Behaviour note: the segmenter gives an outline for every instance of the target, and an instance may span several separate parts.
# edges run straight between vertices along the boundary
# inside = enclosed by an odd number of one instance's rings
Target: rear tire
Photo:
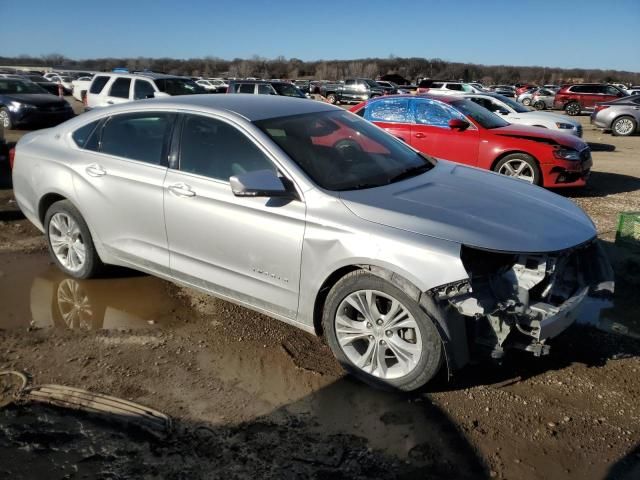
[[[357,270],[346,275],[335,284],[328,295],[324,306],[322,324],[327,342],[336,358],[347,371],[368,384],[379,387],[411,391],[422,387],[437,374],[442,364],[443,350],[441,339],[436,326],[420,305],[392,283],[365,270]]]
[[[542,177],[536,161],[532,156],[524,153],[515,153],[507,155],[503,158],[495,165],[494,170],[496,172],[508,176],[515,177],[533,184],[538,185],[542,185]]]
[[[575,116],[580,114],[581,112],[581,107],[579,103],[577,102],[571,102],[566,105],[565,105],[564,109],[567,115],[571,116]]]
[[[335,94],[328,94],[327,97],[328,102],[331,104],[337,104],[338,102],[337,98]]]
[[[525,106],[530,106],[531,104],[531,99],[529,98],[525,98],[522,100],[522,104]]]
[[[84,279],[96,276],[104,270],[104,265],[100,259],[96,250],[88,227],[82,216],[75,206],[69,200],[62,200],[51,205],[46,213],[44,223],[45,233],[50,254],[57,266],[67,275],[79,279]]]
[[[546,105],[544,102],[540,101],[536,102],[535,102],[533,106],[536,110],[544,110],[546,109]]]
[[[612,124],[611,129],[612,135],[617,136],[629,136],[636,132],[638,126],[636,120],[629,116],[624,116],[616,119]]]

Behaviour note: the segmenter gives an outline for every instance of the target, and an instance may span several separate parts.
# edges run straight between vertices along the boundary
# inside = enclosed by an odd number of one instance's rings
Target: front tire
[[[337,104],[338,102],[337,98],[335,94],[331,94],[327,95],[327,101],[331,104]]]
[[[75,206],[66,199],[52,204],[46,213],[44,223],[45,232],[50,254],[57,266],[67,275],[79,279],[84,279],[96,276],[104,269],[104,265],[100,259],[96,250],[88,227],[82,216]]]
[[[403,291],[388,281],[363,270],[357,270],[346,275],[337,282],[331,290],[325,302],[322,321],[327,342],[337,359],[348,372],[371,385],[409,391],[420,388],[437,374],[442,364],[443,350],[441,339],[434,323],[421,307]]]
[[[580,114],[581,112],[581,107],[579,103],[577,102],[571,102],[566,105],[564,109],[567,115],[572,116],[576,116]]]
[[[522,153],[514,153],[504,157],[495,165],[494,170],[496,172],[508,176],[515,177],[536,185],[541,185],[541,173],[536,161],[532,156]]]
[[[14,128],[13,123],[10,116],[9,111],[6,107],[2,107],[1,109],[0,107],[0,125],[1,123],[5,130],[10,130]]]
[[[629,116],[624,116],[615,120],[612,125],[611,129],[614,136],[629,136],[633,134],[637,129],[637,125],[636,120]]]
[[[546,104],[542,101],[538,101],[534,103],[533,107],[537,110],[545,110],[546,108]]]
[[[531,99],[529,98],[525,98],[522,100],[522,104],[525,106],[530,106],[531,104]]]

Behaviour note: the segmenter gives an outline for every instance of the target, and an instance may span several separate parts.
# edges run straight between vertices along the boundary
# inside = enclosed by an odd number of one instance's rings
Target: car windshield
[[[499,100],[504,103],[506,104],[518,113],[524,113],[532,111],[520,103],[517,102],[510,98],[502,96],[500,96]]]
[[[451,103],[451,106],[466,116],[471,118],[483,127],[489,129],[504,127],[509,125],[509,123],[480,105],[468,100],[459,100]]]
[[[277,144],[321,187],[333,191],[354,190],[382,186],[423,173],[431,169],[435,164],[434,160],[417,152],[385,132],[354,114],[342,111],[331,111],[274,118],[258,121],[254,123]]]
[[[299,88],[292,84],[284,83],[274,83],[272,85],[278,93],[280,95],[294,97],[301,97],[306,98],[303,92]]]
[[[0,79],[0,94],[34,94],[49,93],[41,87],[34,83],[27,81],[18,80],[10,79]]]
[[[163,78],[154,80],[160,91],[173,96],[206,93],[203,87],[195,83],[193,80],[184,78]]]

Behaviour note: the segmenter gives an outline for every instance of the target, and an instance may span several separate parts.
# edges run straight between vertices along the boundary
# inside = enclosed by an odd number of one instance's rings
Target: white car
[[[93,78],[86,95],[86,110],[143,99],[176,95],[185,95],[203,93],[207,92],[202,87],[189,78],[172,75],[158,74],[150,72],[136,74],[120,73],[98,73]]]
[[[428,93],[434,95],[463,95],[466,93],[482,93],[484,90],[467,83],[457,82],[450,82],[446,81],[442,82],[436,81],[427,81],[431,83],[425,84],[422,81],[419,87],[417,93]]]
[[[560,131],[560,132],[574,135],[578,137],[582,137],[582,126],[578,121],[571,119],[564,115],[548,112],[530,110],[529,108],[511,99],[498,94],[488,93],[477,93],[463,95],[466,97],[496,114],[502,116],[510,123],[546,128]]]
[[[72,93],[73,89],[73,81],[72,77],[64,75],[53,75],[48,77],[49,81],[63,86],[64,92],[68,94]]]
[[[84,76],[76,79],[72,81],[72,94],[74,98],[81,102],[84,100],[84,96],[88,90],[92,80],[92,77]]]

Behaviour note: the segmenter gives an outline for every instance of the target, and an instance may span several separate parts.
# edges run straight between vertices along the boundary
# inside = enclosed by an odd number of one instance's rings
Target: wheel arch
[[[401,274],[387,268],[369,264],[352,264],[338,269],[331,273],[324,281],[316,296],[313,313],[313,324],[315,333],[319,336],[323,335],[322,323],[323,307],[328,294],[334,285],[347,274],[357,270],[365,270],[388,281],[411,297],[432,320],[440,336],[448,372],[450,376],[453,370],[458,369],[468,363],[470,354],[468,344],[465,320],[459,316],[447,314],[436,302],[432,295],[428,292],[423,292],[412,282]]]
[[[44,221],[47,210],[56,202],[64,200],[71,201],[68,197],[56,192],[50,192],[41,197],[38,203],[38,218],[44,227]]]
[[[514,154],[524,154],[530,157],[535,161],[538,168],[541,172],[541,166],[540,162],[536,157],[536,156],[530,153],[523,150],[508,150],[499,154],[492,162],[490,170],[493,171],[498,163],[504,158],[509,155]]]

